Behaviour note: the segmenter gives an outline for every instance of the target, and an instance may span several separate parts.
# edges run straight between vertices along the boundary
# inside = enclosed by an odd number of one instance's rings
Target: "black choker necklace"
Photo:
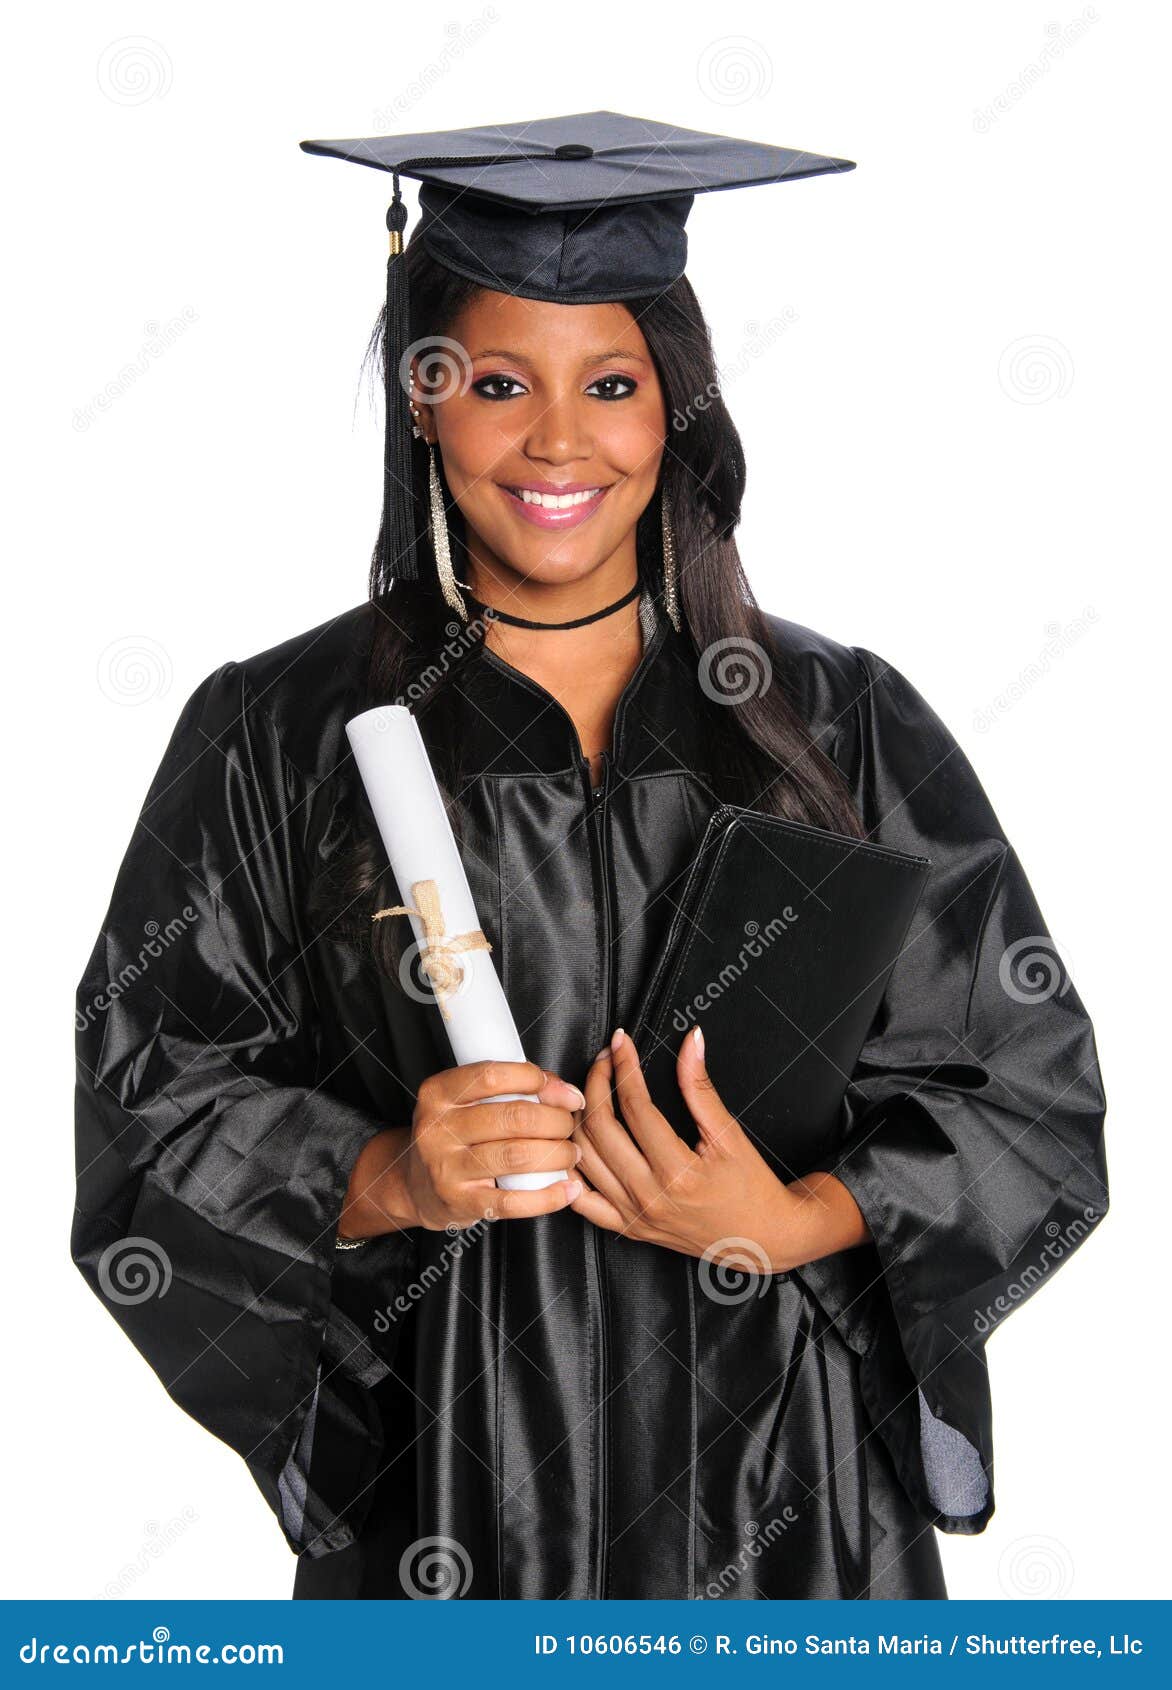
[[[588,615],[564,622],[546,622],[527,619],[510,614],[485,604],[474,596],[462,581],[456,584],[463,589],[473,605],[489,619],[524,628],[547,630],[565,630],[577,628],[599,620],[617,611],[633,601],[641,592],[641,585],[638,581],[624,597]]]

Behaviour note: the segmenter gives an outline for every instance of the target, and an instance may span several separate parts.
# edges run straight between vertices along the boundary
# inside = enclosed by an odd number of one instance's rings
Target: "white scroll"
[[[421,963],[435,991],[457,1065],[483,1060],[526,1061],[521,1042],[479,922],[466,874],[417,722],[406,706],[386,705],[362,713],[346,723],[346,730],[398,888],[410,921]],[[567,1177],[564,1171],[499,1175],[497,1185],[510,1189],[541,1189]],[[503,1101],[523,1094],[503,1094],[487,1101]]]

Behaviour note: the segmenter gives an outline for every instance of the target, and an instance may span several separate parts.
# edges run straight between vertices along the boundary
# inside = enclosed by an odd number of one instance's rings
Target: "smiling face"
[[[631,313],[622,304],[568,305],[534,301],[485,291],[463,310],[448,332],[470,359],[471,379],[464,389],[428,406],[427,387],[416,386],[424,433],[438,445],[448,486],[463,516],[473,563],[498,591],[572,585],[598,574],[598,585],[622,590],[635,573],[635,523],[654,495],[665,441],[665,402],[644,337]]]

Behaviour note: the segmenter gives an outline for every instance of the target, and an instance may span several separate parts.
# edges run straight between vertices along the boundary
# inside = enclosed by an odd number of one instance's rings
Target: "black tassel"
[[[388,590],[392,579],[417,580],[418,571],[415,553],[414,486],[412,463],[412,420],[409,395],[400,385],[400,363],[409,340],[409,302],[403,251],[407,209],[400,198],[398,176],[394,176],[394,196],[386,215],[390,249],[387,265],[385,338],[385,384],[386,406],[384,444],[383,552],[381,561],[382,591]]]

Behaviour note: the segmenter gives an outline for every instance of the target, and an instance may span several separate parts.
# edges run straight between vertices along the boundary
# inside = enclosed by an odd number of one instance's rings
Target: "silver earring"
[[[418,425],[419,409],[413,402],[410,406],[411,413],[414,419],[412,431],[413,438],[418,439],[422,437],[422,431]]]
[[[661,517],[662,527],[664,604],[670,620],[677,633],[681,631],[681,623],[678,590],[678,571],[674,536],[666,493],[661,493]]]
[[[444,599],[466,624],[469,620],[469,612],[455,580],[450,549],[448,528],[434,445],[429,443],[429,471],[430,529],[438,576]]]

